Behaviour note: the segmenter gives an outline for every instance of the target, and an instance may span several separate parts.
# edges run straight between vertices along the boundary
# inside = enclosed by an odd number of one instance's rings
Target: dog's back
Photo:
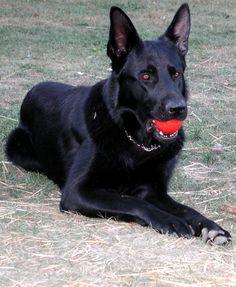
[[[78,147],[79,142],[69,135],[63,137],[63,134],[68,134],[71,129],[70,123],[73,110],[76,109],[77,118],[80,123],[80,128],[82,131],[83,121],[83,113],[84,105],[89,93],[90,87],[77,87],[55,82],[44,82],[36,85],[28,92],[22,104],[20,114],[21,116],[19,126],[10,133],[6,146],[6,154],[9,160],[29,171],[41,172],[46,175],[61,187],[65,181],[66,175],[66,170],[65,165],[69,160],[68,156],[73,157],[73,151]]]

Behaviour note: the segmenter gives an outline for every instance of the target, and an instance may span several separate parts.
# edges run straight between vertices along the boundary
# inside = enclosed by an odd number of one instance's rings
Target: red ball
[[[182,121],[175,119],[167,121],[160,121],[156,119],[154,119],[153,122],[156,128],[160,131],[167,135],[172,134],[178,131],[182,126]]]

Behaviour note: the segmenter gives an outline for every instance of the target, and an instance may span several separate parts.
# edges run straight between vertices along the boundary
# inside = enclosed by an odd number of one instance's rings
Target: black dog
[[[112,7],[110,13],[111,22],[107,53],[112,62],[112,73],[109,78],[90,87],[82,86],[77,87],[53,82],[40,83],[31,89],[24,100],[21,109],[19,126],[9,135],[6,151],[9,160],[27,170],[43,173],[60,187],[62,193],[60,207],[62,211],[74,211],[89,216],[108,216],[127,221],[136,221],[143,225],[148,225],[162,233],[173,233],[183,237],[203,236],[204,240],[222,244],[230,242],[231,238],[229,233],[191,208],[178,203],[167,195],[167,186],[180,151],[184,142],[184,134],[182,129],[170,135],[164,134],[154,127],[153,119],[164,121],[172,119],[185,120],[187,113],[187,96],[184,79],[185,58],[188,48],[188,40],[190,28],[190,15],[188,5],[184,3],[179,9],[167,30],[157,41],[142,41],[128,16],[120,8]]]

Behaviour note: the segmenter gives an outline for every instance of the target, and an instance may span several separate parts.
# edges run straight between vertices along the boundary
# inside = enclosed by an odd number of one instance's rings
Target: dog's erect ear
[[[188,50],[188,39],[190,31],[190,24],[191,26],[190,17],[190,12],[189,7],[187,3],[183,4],[182,4],[176,13],[170,25],[165,33],[165,36],[169,38],[172,42],[174,42],[181,54],[185,56]]]
[[[111,59],[114,64],[121,64],[124,60],[127,55],[132,49],[136,45],[141,42],[141,41],[135,28],[128,16],[118,7],[112,7],[110,11],[110,27],[109,40],[107,46],[107,54]]]

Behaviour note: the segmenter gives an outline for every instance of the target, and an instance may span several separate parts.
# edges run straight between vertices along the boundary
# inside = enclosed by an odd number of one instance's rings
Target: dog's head
[[[161,121],[167,121],[173,119],[185,120],[187,113],[187,98],[184,78],[185,62],[185,56],[188,50],[188,40],[190,28],[190,14],[188,4],[183,4],[176,13],[170,25],[162,36],[156,40],[152,41],[142,41],[128,16],[120,9],[116,7],[112,7],[110,13],[111,24],[110,29],[109,40],[107,46],[107,55],[111,58],[113,71],[110,80],[110,97],[112,97],[110,103],[113,116],[120,125],[124,127],[129,138],[134,142],[141,146],[145,147],[149,150],[157,145],[172,142],[178,137],[178,132],[171,135],[164,135],[153,127],[153,119],[157,119]]]

